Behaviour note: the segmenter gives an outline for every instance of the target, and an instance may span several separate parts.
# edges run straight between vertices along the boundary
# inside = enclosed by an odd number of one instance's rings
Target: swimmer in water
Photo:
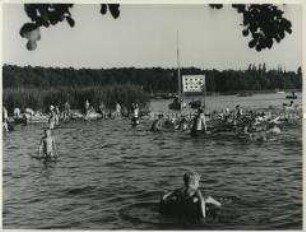
[[[168,193],[162,196],[160,203],[160,208],[161,212],[167,213],[168,210],[170,210],[169,213],[173,213],[177,214],[181,218],[194,221],[198,221],[204,219],[206,216],[206,203],[210,203],[217,207],[221,207],[221,203],[215,200],[211,197],[204,199],[200,190],[199,191],[200,181],[200,176],[197,172],[189,171],[185,173],[183,178],[184,182],[184,186],[178,189]],[[173,206],[174,203],[175,207],[168,209],[168,205]]]
[[[203,109],[200,108],[198,111],[198,112],[194,119],[193,125],[191,131],[191,135],[194,136],[198,136],[203,133],[206,134],[207,132],[207,128],[205,116]]]
[[[38,150],[38,154],[44,158],[57,158],[57,152],[56,148],[55,141],[51,134],[51,130],[50,129],[46,129],[45,128],[43,138],[42,136],[41,141]]]
[[[55,111],[52,111],[48,120],[49,128],[50,129],[54,129],[56,124],[56,115]]]
[[[64,107],[64,121],[70,120],[69,119],[71,115],[70,109],[70,105],[68,101],[66,101]]]
[[[132,126],[136,126],[140,124],[139,115],[140,117],[140,111],[139,107],[137,103],[136,103],[134,104],[133,105],[132,123]]]
[[[181,130],[184,131],[188,129],[189,125],[188,126],[188,121],[185,116],[181,115],[181,119],[176,127],[177,130]]]
[[[153,121],[153,123],[150,130],[154,132],[160,131],[162,128],[162,122],[163,114],[159,114],[157,119]]]
[[[280,129],[276,124],[277,123],[271,123],[270,127],[271,127],[268,131],[269,134],[273,135],[277,135],[281,134],[281,130]]]

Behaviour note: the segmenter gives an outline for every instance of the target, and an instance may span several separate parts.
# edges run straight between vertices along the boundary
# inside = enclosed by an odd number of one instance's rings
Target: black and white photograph
[[[60,3],[46,2],[38,3],[18,1],[1,3],[2,15],[2,108],[2,229],[140,230],[303,230],[303,223],[302,74],[303,2],[289,3],[217,3],[202,2],[192,3],[147,3],[107,2],[85,3],[69,1]]]

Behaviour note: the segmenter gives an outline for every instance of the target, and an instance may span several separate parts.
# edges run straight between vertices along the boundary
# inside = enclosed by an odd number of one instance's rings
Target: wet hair
[[[186,187],[187,186],[191,186],[193,185],[200,180],[200,175],[197,173],[193,171],[189,171],[185,173],[183,179]]]

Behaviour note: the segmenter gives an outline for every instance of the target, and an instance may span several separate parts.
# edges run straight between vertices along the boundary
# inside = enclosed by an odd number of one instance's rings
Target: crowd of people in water
[[[268,111],[249,110],[237,105],[232,109],[226,108],[219,111],[216,110],[209,112],[203,107],[199,106],[197,110],[177,113],[161,112],[146,115],[146,121],[153,119],[149,130],[153,132],[158,132],[167,130],[184,131],[190,131],[190,136],[211,136],[226,132],[231,133],[237,137],[244,138],[253,141],[266,140],[270,137],[281,133],[280,124],[289,119],[290,115],[288,112],[294,112],[295,118],[302,118],[301,109],[292,101],[288,104],[284,103],[282,113],[283,114],[273,115],[272,110]],[[84,104],[83,113],[72,110],[68,100],[63,106],[61,111],[58,105],[50,105],[48,111],[47,115],[37,111],[36,112],[27,107],[22,114],[20,108],[15,108],[13,112],[13,117],[9,117],[7,109],[3,106],[3,125],[4,131],[10,131],[14,129],[14,124],[23,123],[25,126],[31,118],[42,119],[42,121],[48,123],[48,127],[45,132],[45,137],[50,137],[47,135],[52,133],[47,130],[52,130],[59,125],[60,121],[68,121],[77,118],[81,118],[85,120],[98,119],[106,119],[123,118],[131,120],[131,125],[135,126],[139,125],[142,117],[138,103],[132,103],[129,111],[117,102],[113,111],[106,110],[102,102],[97,110],[93,108],[87,99]]]
[[[301,108],[292,101],[288,104],[283,104],[281,114],[273,114],[272,109],[264,111],[262,110],[249,110],[237,105],[231,109],[227,107],[218,112],[216,110],[209,112],[205,108],[200,106],[194,111],[187,111],[187,113],[169,113],[161,112],[157,114],[146,115],[143,119],[142,117],[138,103],[133,103],[129,111],[123,111],[123,107],[117,102],[114,112],[106,112],[102,103],[96,111],[87,99],[84,104],[84,109],[82,115],[83,120],[90,120],[93,114],[98,114],[97,119],[105,119],[124,118],[130,120],[130,125],[136,127],[141,124],[142,120],[151,121],[151,126],[147,129],[153,133],[156,133],[167,130],[180,131],[187,131],[192,137],[203,136],[211,137],[225,133],[229,133],[235,137],[246,139],[249,141],[265,141],[272,137],[281,134],[281,124],[288,121],[289,117],[295,117],[298,121],[302,116]],[[196,172],[191,171],[184,174],[184,186],[172,192],[167,193],[161,197],[160,204],[160,212],[166,214],[176,214],[179,218],[183,217],[188,220],[201,220],[205,218],[209,207],[221,208],[221,203],[210,197],[203,197],[199,188],[200,177]],[[41,117],[47,120],[47,127],[43,128],[43,135],[39,143],[38,150],[38,157],[45,160],[56,160],[58,156],[55,140],[51,132],[62,122],[73,120],[75,112],[71,110],[69,102],[66,102],[61,111],[58,106],[50,105],[48,111],[47,115],[32,110],[27,107],[22,114],[19,108],[15,108],[13,112],[13,118],[17,123],[19,119],[26,125],[30,117]],[[3,127],[5,131],[13,130],[14,126],[9,117],[7,109],[3,106]],[[295,113],[290,115],[288,112]]]
[[[140,122],[140,109],[138,103],[132,103],[132,112],[122,112],[122,108],[120,104],[116,102],[115,110],[114,112],[108,111],[105,108],[102,102],[96,111],[90,104],[88,100],[85,100],[84,106],[83,113],[76,111],[72,111],[70,105],[68,101],[65,103],[62,112],[57,105],[51,105],[49,106],[47,114],[44,114],[39,111],[35,111],[29,108],[25,108],[23,112],[18,108],[15,108],[13,112],[13,116],[9,118],[8,110],[4,107],[2,108],[3,114],[3,128],[5,132],[14,131],[14,125],[19,124],[27,125],[30,121],[43,122],[47,122],[47,127],[44,127],[44,134],[41,139],[38,151],[39,157],[49,159],[57,158],[57,154],[55,142],[51,131],[60,124],[60,120],[66,122],[77,118],[81,118],[88,121],[92,118],[97,119],[115,118],[126,117],[130,117],[132,126],[137,126]]]

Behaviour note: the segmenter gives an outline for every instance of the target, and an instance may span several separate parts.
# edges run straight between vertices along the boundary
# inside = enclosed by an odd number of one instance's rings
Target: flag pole
[[[203,93],[203,105],[205,111],[206,108],[206,77],[204,74],[204,84],[202,89]]]
[[[204,85],[204,110],[206,110],[206,83]],[[206,78],[205,77],[205,82],[206,82]]]
[[[180,64],[180,60],[179,43],[179,33],[177,29],[177,59],[178,75],[178,96],[180,104],[180,110],[182,110],[182,90],[181,75]]]

